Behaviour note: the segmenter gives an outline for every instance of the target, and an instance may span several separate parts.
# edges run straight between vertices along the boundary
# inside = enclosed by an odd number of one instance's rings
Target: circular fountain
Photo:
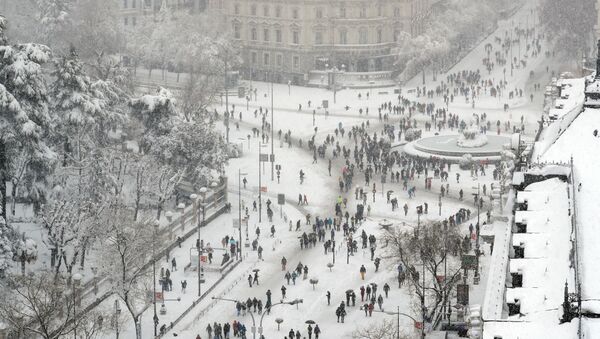
[[[422,138],[418,140],[408,143],[404,148],[404,152],[412,156],[423,158],[442,158],[454,162],[459,162],[464,155],[469,154],[474,160],[479,161],[483,160],[492,161],[499,161],[505,145],[510,143],[511,140],[509,136],[483,134],[476,125],[472,124],[463,130],[457,135],[440,135]]]

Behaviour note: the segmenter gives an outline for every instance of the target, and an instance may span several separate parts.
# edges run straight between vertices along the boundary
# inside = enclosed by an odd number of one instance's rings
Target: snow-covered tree
[[[119,4],[117,0],[105,0],[101,1],[93,0],[79,0],[73,6],[71,18],[73,28],[71,33],[73,37],[72,42],[77,48],[82,58],[89,58],[93,60],[102,55],[112,55],[121,51],[124,43],[124,33],[120,21]]]
[[[62,280],[55,281],[49,273],[41,271],[30,275],[14,276],[0,286],[4,301],[0,305],[0,320],[7,325],[9,331],[16,337],[38,337],[46,339],[57,339],[69,335],[79,323],[80,319],[76,317],[74,311],[77,302],[71,293],[72,289]]]
[[[153,251],[158,245],[160,239],[154,235],[154,223],[144,221],[132,222],[132,212],[117,201],[111,207],[104,220],[107,230],[101,244],[103,260],[100,264],[101,273],[113,282],[112,290],[124,303],[135,324],[139,323],[141,314],[144,310],[144,305],[147,300],[147,291],[151,289],[152,284],[151,265],[147,265],[152,260]],[[135,326],[137,337],[141,337],[138,326]]]
[[[461,271],[459,254],[463,253],[461,242],[462,237],[457,226],[448,226],[446,230],[440,223],[421,223],[421,225],[410,232],[394,228],[387,231],[384,235],[385,242],[391,245],[387,248],[384,258],[392,259],[395,264],[401,263],[404,268],[406,279],[415,295],[420,299],[419,303],[425,302],[426,318],[431,319],[436,312],[445,304],[450,297]],[[445,277],[443,277],[445,260],[447,264]],[[425,269],[425,278],[422,271],[423,265]],[[418,307],[420,311],[420,303]]]
[[[51,249],[51,263],[54,269],[56,280],[62,273],[62,268],[65,268],[66,277],[68,278],[72,275],[73,269],[79,262],[85,250],[86,245],[86,241],[93,237],[94,232],[101,232],[97,227],[98,215],[102,208],[92,203],[81,194],[78,194],[77,189],[63,192],[61,187],[57,187],[56,191],[42,213],[43,227],[46,233],[44,240],[46,243],[47,247]]]
[[[352,334],[352,339],[399,339],[397,338],[408,339],[412,336],[402,333],[398,334],[398,327],[395,321],[388,320],[384,320],[377,323],[371,323],[366,326],[356,329]],[[395,312],[395,310],[391,310],[390,312]]]
[[[50,51],[46,46],[34,44],[27,44],[9,45],[4,33],[6,26],[6,21],[3,17],[0,21],[0,106],[4,114],[0,115],[0,161],[0,171],[2,196],[6,198],[6,182],[11,181],[13,185],[13,200],[24,183],[25,190],[37,202],[43,200],[43,183],[47,175],[51,171],[55,158],[55,154],[48,146],[46,142],[52,129],[52,116],[48,109],[48,99],[45,78],[42,71],[42,64],[46,63],[50,56]],[[3,200],[3,216],[7,222],[6,215],[5,200]]]
[[[11,240],[12,236],[12,231],[6,224],[4,218],[0,215],[0,278],[3,278],[7,269],[11,266],[11,264],[13,257],[13,248]]]
[[[189,122],[178,120],[170,133],[158,138],[156,143],[152,149],[152,153],[163,163],[179,169],[183,169],[185,178],[194,184],[201,186],[206,185],[215,174],[221,174],[228,159],[227,152],[227,146],[221,135],[214,129],[214,124],[206,120],[204,121],[196,120]],[[202,149],[202,153],[197,151]]]
[[[593,40],[594,31],[592,28],[596,23],[597,16],[596,5],[597,2],[593,0],[582,0],[574,2],[567,2],[559,0],[544,0],[542,2],[540,18],[549,36],[553,38],[559,52],[563,54],[569,59],[580,59],[583,51],[586,55],[590,55],[596,49]]]
[[[37,11],[36,15],[38,31],[38,40],[54,49],[55,51],[64,49],[69,45],[66,43],[67,33],[70,29],[71,21],[70,22],[71,5],[72,1],[68,0],[35,0],[37,7]]]
[[[434,73],[451,65],[495,25],[506,2],[490,0],[473,1],[467,0],[448,0],[434,12],[427,21],[424,33],[419,36],[411,36],[406,33],[399,35],[399,57],[396,65],[401,72],[399,78],[403,80],[407,80],[427,68],[432,68]]]
[[[107,95],[115,96],[105,84],[94,86],[92,80],[85,72],[76,52],[72,46],[70,54],[55,61],[56,70],[52,74],[57,78],[53,84],[53,96],[54,102],[53,107],[59,116],[61,133],[67,137],[66,155],[72,154],[80,161],[85,156],[80,153],[85,152],[85,148],[89,148],[100,143],[107,138],[109,127],[113,127],[123,122],[124,118],[120,113],[107,108]]]
[[[163,88],[159,88],[156,95],[145,95],[139,98],[133,99],[130,102],[132,118],[136,119],[141,123],[143,130],[143,135],[140,142],[141,149],[147,153],[152,145],[156,142],[156,138],[164,136],[171,132],[173,125],[173,120],[177,115],[175,104],[175,100],[171,92]]]

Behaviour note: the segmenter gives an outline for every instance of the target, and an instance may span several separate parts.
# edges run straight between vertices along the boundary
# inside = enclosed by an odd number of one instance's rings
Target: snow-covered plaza
[[[560,48],[539,23],[546,0],[516,2],[469,45],[458,48],[445,64],[419,64],[420,56],[407,62],[419,72],[398,71],[393,86],[388,77],[362,79],[356,84],[298,86],[291,83],[236,79],[235,85],[222,91],[218,81],[229,82],[232,47],[217,29],[211,37],[177,34],[204,24],[185,21],[168,33],[136,38],[147,43],[163,39],[155,54],[178,42],[190,47],[172,51],[175,56],[153,55],[154,64],[143,62],[147,50],[137,46],[140,59],[122,68],[125,52],[117,51],[114,59],[99,52],[86,62],[72,43],[65,55],[55,57],[46,45],[9,43],[11,18],[0,17],[0,176],[4,180],[0,221],[0,286],[6,297],[0,303],[0,338],[214,338],[291,339],[334,338],[371,339],[412,338],[600,338],[596,258],[595,214],[600,191],[597,184],[600,77],[584,67],[576,77],[556,52]],[[442,54],[448,41],[431,41],[422,51]],[[201,59],[206,69],[180,71],[191,57]],[[161,5],[155,20],[166,20],[167,5]],[[433,2],[433,8],[444,13],[444,2]],[[409,42],[420,47],[425,38],[420,37]],[[48,44],[61,40],[47,33]],[[47,11],[59,10],[51,0]],[[160,59],[163,69],[152,72]],[[409,52],[398,50],[400,61]]]

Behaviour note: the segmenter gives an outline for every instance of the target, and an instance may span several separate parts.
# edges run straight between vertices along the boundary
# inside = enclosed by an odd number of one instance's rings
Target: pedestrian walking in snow
[[[366,272],[366,267],[365,269],[364,265],[361,265],[359,272],[360,272],[361,280],[364,280]]]

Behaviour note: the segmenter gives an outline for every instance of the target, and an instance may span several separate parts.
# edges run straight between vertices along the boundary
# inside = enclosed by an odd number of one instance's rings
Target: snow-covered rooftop
[[[600,81],[596,80],[586,86],[585,93],[600,94]]]
[[[519,300],[520,314],[493,320],[487,318],[484,327],[484,338],[494,338],[498,335],[504,339],[553,337],[557,338],[575,338],[577,334],[576,319],[568,324],[559,325],[561,315],[565,281],[569,283],[570,289],[574,286],[574,271],[570,266],[571,237],[570,202],[569,184],[556,178],[528,185],[526,191],[518,193],[517,200],[528,201],[528,210],[515,212],[515,222],[527,222],[527,233],[513,233],[512,245],[524,247],[524,258],[510,258],[508,273],[522,273],[522,287],[506,287],[505,302],[510,303]]]
[[[600,209],[600,180],[598,180],[598,167],[600,163],[600,138],[594,136],[593,131],[600,128],[600,110],[586,108],[555,143],[541,156],[541,161],[550,162],[567,162],[573,156],[574,172],[574,186],[581,184],[581,188],[575,191],[575,201],[577,224],[579,234],[578,239],[578,246],[580,263],[579,268],[581,273],[582,297],[583,301],[582,306],[584,312],[600,313],[600,269],[600,225],[597,221],[597,213]]]

